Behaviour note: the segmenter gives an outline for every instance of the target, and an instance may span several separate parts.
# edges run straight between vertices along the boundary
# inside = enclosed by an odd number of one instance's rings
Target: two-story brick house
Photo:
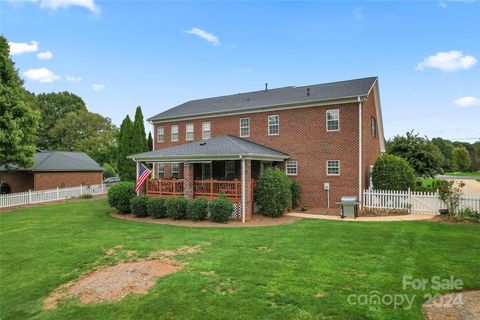
[[[332,207],[343,195],[356,195],[361,199],[362,190],[368,187],[371,167],[384,149],[384,139],[378,81],[376,77],[305,86],[271,89],[211,98],[188,101],[148,119],[153,126],[155,134],[153,151],[131,156],[135,161],[153,163],[155,178],[147,183],[147,194],[184,194],[188,197],[204,196],[213,197],[222,191],[238,206],[240,214],[248,220],[252,212],[254,183],[266,166],[278,166],[302,185],[302,202],[311,207]]]

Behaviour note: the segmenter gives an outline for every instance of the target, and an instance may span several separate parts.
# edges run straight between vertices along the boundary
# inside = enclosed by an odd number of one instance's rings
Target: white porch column
[[[246,159],[242,159],[241,162],[241,174],[242,198],[242,223],[245,223],[246,209],[246,187],[245,189],[246,179],[245,160]]]
[[[139,173],[139,163],[140,162],[136,161],[136,178],[135,183],[138,179]],[[137,193],[137,196],[141,195],[140,194],[139,190]]]

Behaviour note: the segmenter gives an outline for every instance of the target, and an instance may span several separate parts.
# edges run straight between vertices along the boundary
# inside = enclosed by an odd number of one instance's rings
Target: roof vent
[[[310,88],[307,88],[307,96],[310,96]]]
[[[268,91],[268,83],[265,83],[265,91]]]
[[[205,146],[207,143],[208,142],[200,142],[200,146]]]

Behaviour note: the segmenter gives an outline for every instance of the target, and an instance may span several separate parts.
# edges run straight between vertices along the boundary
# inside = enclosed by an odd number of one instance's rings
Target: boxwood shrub
[[[187,216],[187,204],[188,200],[184,197],[182,196],[179,196],[175,197],[166,199],[165,204],[167,215],[173,219],[178,219],[176,220],[185,219]]]
[[[385,153],[376,160],[372,173],[372,181],[375,189],[386,190],[403,190],[414,189],[416,178],[414,169],[409,164],[406,160],[401,157]]]
[[[195,199],[189,200],[187,204],[187,216],[191,219],[195,221],[199,221],[203,220],[207,217],[208,213],[208,203],[207,199],[203,198],[197,198]]]
[[[220,195],[219,197],[209,202],[210,220],[214,222],[224,223],[228,222],[228,221],[232,214],[234,209],[233,205],[230,201],[226,199],[224,195]]]
[[[289,208],[291,193],[291,181],[284,172],[277,168],[267,168],[261,175],[256,188],[256,200],[259,208],[259,212],[264,215],[273,217],[277,217],[281,215]]]
[[[130,200],[130,206],[132,214],[137,217],[144,217],[148,216],[147,209],[148,196],[138,196],[131,199]]]
[[[115,208],[118,212],[123,213],[130,213],[130,199],[136,196],[135,189],[135,183],[131,182],[119,182],[109,187],[107,195],[108,203],[110,207]]]
[[[154,218],[163,218],[167,216],[167,214],[165,204],[165,198],[157,197],[152,197],[148,199],[147,204],[147,214]]]

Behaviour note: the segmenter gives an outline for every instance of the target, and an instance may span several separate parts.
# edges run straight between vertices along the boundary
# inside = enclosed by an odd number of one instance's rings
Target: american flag
[[[151,171],[146,167],[142,164],[140,164],[136,183],[136,187],[135,191],[138,193],[143,185],[150,175],[151,173]]]

